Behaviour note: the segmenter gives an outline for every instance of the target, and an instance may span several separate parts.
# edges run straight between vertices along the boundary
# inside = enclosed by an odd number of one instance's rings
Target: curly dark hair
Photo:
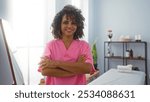
[[[84,27],[84,21],[85,19],[81,13],[81,10],[76,8],[77,7],[75,7],[71,5],[67,5],[59,12],[58,12],[54,18],[52,25],[52,33],[54,37],[54,38],[59,39],[63,38],[62,37],[61,28],[61,22],[64,15],[66,15],[68,19],[69,18],[73,18],[73,22],[74,20],[77,26],[77,29],[75,33],[74,34],[73,40],[74,39],[78,39],[83,37],[84,35],[83,31]]]

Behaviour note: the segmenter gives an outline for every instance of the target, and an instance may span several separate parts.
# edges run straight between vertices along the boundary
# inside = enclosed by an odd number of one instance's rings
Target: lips
[[[69,28],[64,29],[67,31],[73,31],[73,29]]]
[[[65,31],[69,33],[72,32],[74,32],[74,30],[72,29],[66,29]]]

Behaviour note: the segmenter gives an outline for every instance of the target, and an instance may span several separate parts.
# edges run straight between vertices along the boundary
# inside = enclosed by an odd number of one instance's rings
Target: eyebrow
[[[67,19],[63,20],[62,21],[62,22],[66,22],[67,20],[67,22],[78,23],[74,20]]]
[[[71,21],[74,22],[76,21],[75,16],[73,15],[66,15],[66,19]]]

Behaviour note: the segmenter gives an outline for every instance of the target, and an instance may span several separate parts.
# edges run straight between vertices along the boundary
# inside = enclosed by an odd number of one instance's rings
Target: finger
[[[41,65],[39,64],[45,63],[45,60],[41,60],[38,64]]]
[[[41,64],[38,66],[42,68],[46,65],[42,63],[43,64]]]
[[[46,69],[48,67],[43,67],[42,70]]]
[[[43,60],[48,59],[50,59],[46,56],[44,56],[40,58]]]
[[[42,58],[40,62],[39,63],[39,64],[44,63],[49,63],[51,61],[47,58],[43,57],[40,58]]]
[[[42,61],[38,64],[42,67],[46,65],[48,63],[44,60]]]
[[[86,58],[85,55],[81,55],[80,58],[81,61],[84,62],[85,62]]]

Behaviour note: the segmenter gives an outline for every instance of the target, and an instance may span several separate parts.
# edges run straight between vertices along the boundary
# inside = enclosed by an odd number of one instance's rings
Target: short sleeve
[[[50,60],[51,58],[51,42],[49,42],[48,44],[47,42],[43,55],[41,56],[48,57]],[[38,69],[38,72],[41,72],[42,68],[40,66]]]
[[[47,58],[51,59],[51,42],[49,43],[47,43],[43,54],[44,57],[49,57]]]
[[[84,54],[86,57],[86,61],[84,62],[89,63],[92,65],[92,66],[90,74],[92,74],[96,71],[93,64],[93,59],[91,49],[88,43],[87,42],[84,42],[83,46],[82,44],[82,51],[81,49],[83,55]]]

